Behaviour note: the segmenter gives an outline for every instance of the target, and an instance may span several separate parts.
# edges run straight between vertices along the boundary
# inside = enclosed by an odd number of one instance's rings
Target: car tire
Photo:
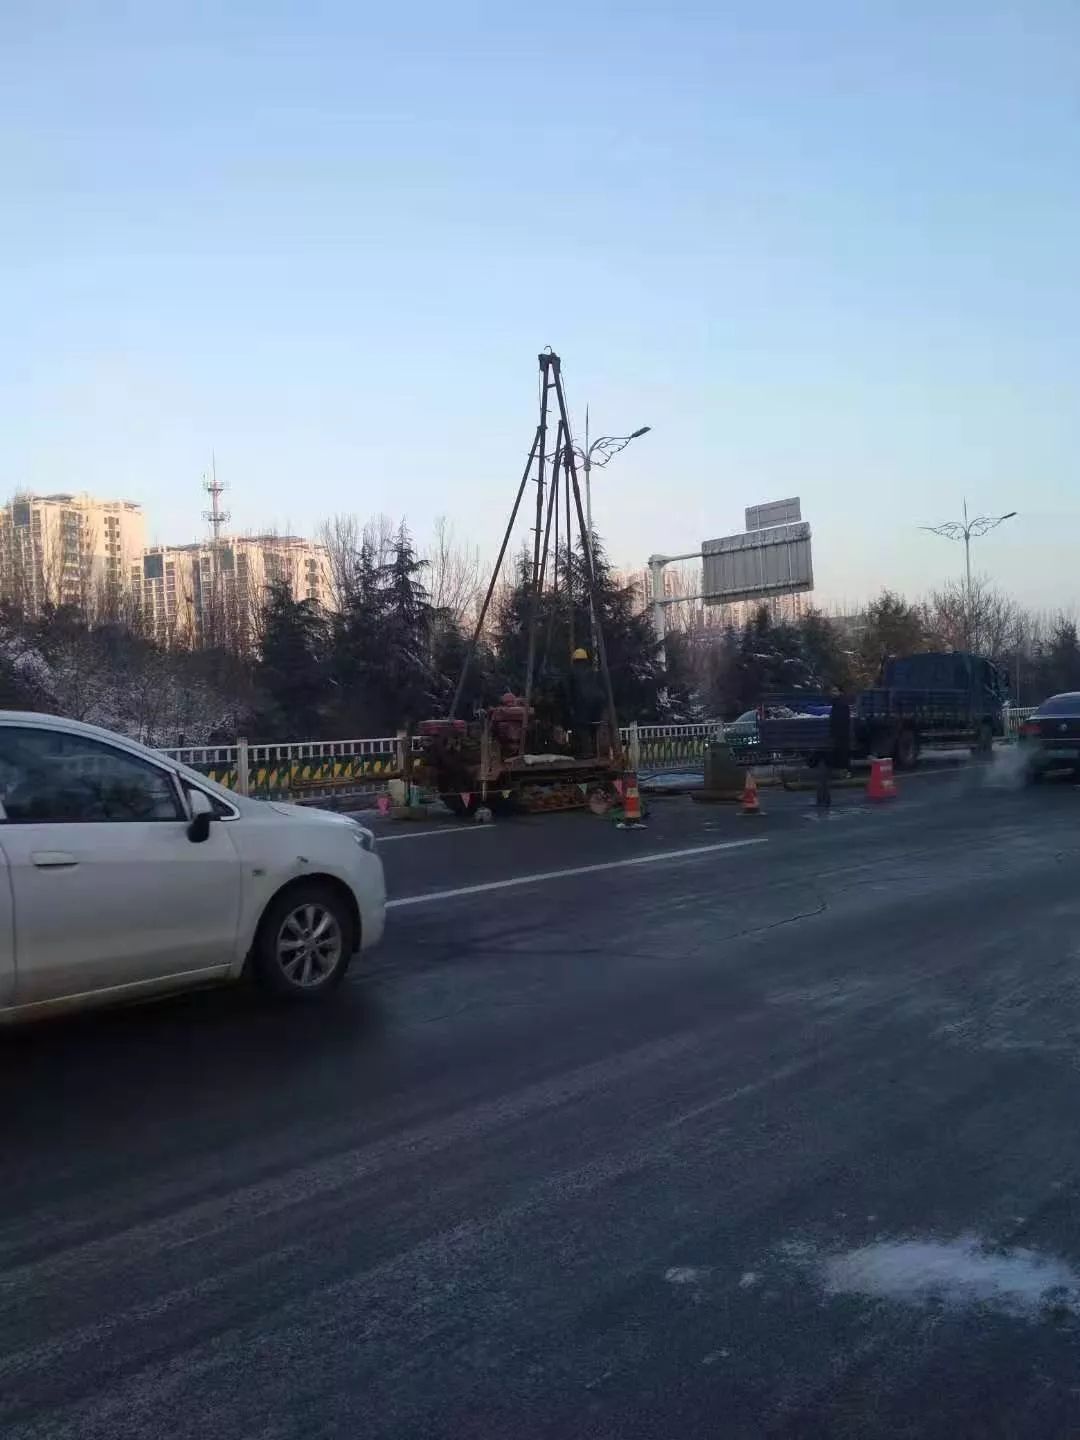
[[[338,987],[345,976],[355,944],[354,920],[347,903],[332,886],[313,880],[292,886],[280,893],[268,906],[258,930],[252,954],[252,967],[255,978],[263,989],[282,998],[308,1003],[324,998]]]

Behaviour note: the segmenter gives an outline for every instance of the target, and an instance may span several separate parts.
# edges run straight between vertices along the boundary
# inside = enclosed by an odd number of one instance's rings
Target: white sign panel
[[[704,542],[702,547],[704,599],[706,604],[722,604],[745,600],[805,592],[813,589],[813,579],[810,524],[800,521],[751,531]]]
[[[747,531],[755,531],[765,528],[796,523],[802,521],[800,497],[794,497],[789,499],[752,506],[745,509],[745,525]]]

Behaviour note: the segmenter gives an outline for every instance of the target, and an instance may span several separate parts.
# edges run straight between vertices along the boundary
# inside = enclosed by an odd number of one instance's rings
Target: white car
[[[96,727],[41,714],[0,711],[0,1021],[28,1018],[57,1010],[235,979],[247,968],[271,991],[306,1001],[328,993],[342,980],[353,953],[377,945],[384,929],[386,887],[372,832],[344,816],[236,795],[157,752]]]

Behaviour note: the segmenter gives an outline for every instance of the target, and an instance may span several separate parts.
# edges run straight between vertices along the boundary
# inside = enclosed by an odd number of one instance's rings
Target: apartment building
[[[199,545],[178,546],[155,546],[145,548],[139,560],[130,567],[130,591],[135,611],[146,634],[163,644],[193,645],[198,635],[198,614],[195,601]]]
[[[177,547],[148,547],[130,573],[131,589],[148,632],[163,643],[190,643],[194,640],[244,650],[250,648],[257,636],[259,617],[273,583],[287,583],[294,597],[329,607],[332,601],[331,574],[326,548],[295,536],[264,535],[221,538],[216,545],[210,540]]]
[[[39,613],[44,605],[74,604],[86,609],[120,603],[130,569],[145,545],[145,519],[141,505],[123,500],[99,500],[87,494],[65,492],[47,495],[19,494],[0,508],[0,594],[22,605],[29,614]]]

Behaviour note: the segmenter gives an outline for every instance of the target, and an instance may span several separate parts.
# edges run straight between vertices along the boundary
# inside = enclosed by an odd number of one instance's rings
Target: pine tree
[[[437,687],[433,665],[434,613],[421,578],[425,563],[417,557],[407,527],[400,525],[389,560],[380,565],[368,544],[360,547],[344,610],[334,623],[332,677],[335,693],[335,729],[356,734],[390,734],[399,727],[411,728],[428,714],[437,713]]]
[[[327,686],[328,631],[326,619],[312,600],[295,600],[287,583],[275,583],[271,588],[264,616],[261,655],[256,670],[256,682],[264,698],[257,719],[260,734],[276,738],[317,737],[322,734]]]
[[[601,547],[594,540],[596,615],[602,633],[619,722],[656,719],[664,706],[665,673],[658,659],[659,646],[648,616],[640,609],[634,587],[619,585]],[[577,646],[592,652],[593,645],[589,574],[583,547],[579,546],[569,554],[560,547],[556,585],[549,556],[548,584],[537,607],[536,661],[533,686],[542,706],[546,697],[552,704],[565,681],[572,652]],[[532,600],[531,559],[525,555],[519,561],[517,579],[502,598],[495,624],[495,658],[501,683],[519,693],[524,690]]]

